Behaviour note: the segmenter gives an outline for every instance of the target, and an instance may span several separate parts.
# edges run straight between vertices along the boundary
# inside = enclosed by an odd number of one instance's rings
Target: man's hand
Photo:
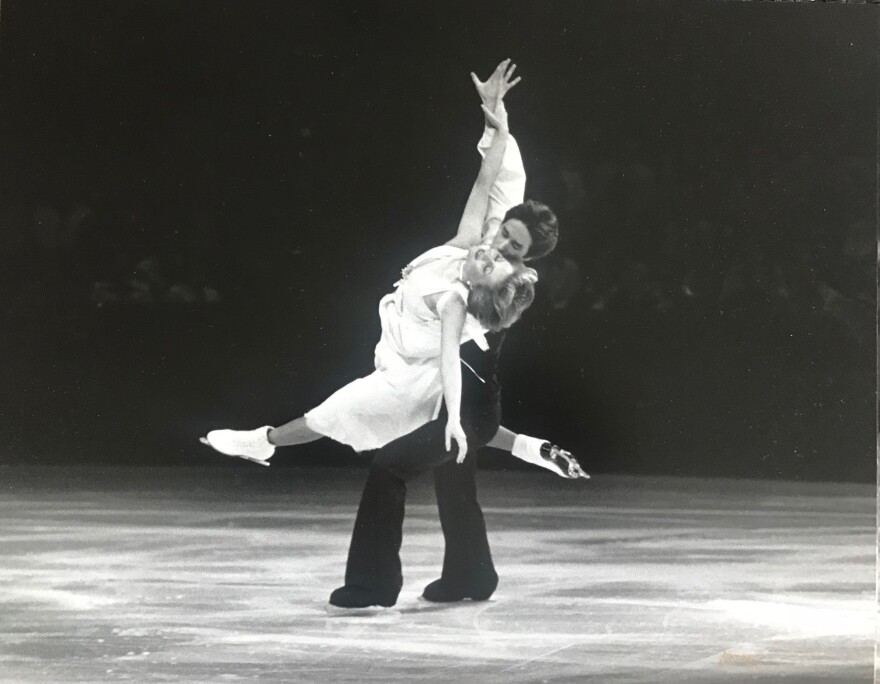
[[[470,75],[483,104],[494,110],[497,102],[501,101],[508,91],[520,82],[520,77],[513,79],[513,74],[516,68],[515,64],[510,64],[511,59],[506,59],[500,63],[490,77],[485,82],[481,82],[473,72]]]
[[[449,419],[446,426],[445,433],[445,445],[447,451],[451,451],[452,447],[451,442],[453,438],[457,442],[458,452],[456,460],[459,464],[463,462],[467,453],[467,442],[466,437],[460,422]]]

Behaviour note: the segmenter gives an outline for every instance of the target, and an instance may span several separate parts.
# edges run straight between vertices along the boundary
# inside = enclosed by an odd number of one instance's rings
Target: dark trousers
[[[446,544],[441,578],[452,586],[466,589],[490,586],[489,594],[497,582],[488,542],[484,519],[476,494],[476,452],[494,436],[500,421],[500,403],[497,396],[492,396],[477,387],[471,392],[464,386],[461,414],[462,425],[468,441],[469,452],[463,464],[455,463],[455,442],[451,452],[446,452],[444,433],[446,422],[445,411],[438,419],[387,445],[374,454],[356,518],[349,551],[345,577],[345,585],[364,589],[390,600],[396,600],[403,582],[400,558],[407,481],[429,470],[433,470],[440,520]]]

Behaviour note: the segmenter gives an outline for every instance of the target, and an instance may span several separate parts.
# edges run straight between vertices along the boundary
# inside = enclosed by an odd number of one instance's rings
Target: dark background
[[[275,424],[299,415],[340,385],[370,371],[379,328],[375,305],[410,258],[451,236],[477,170],[481,116],[468,71],[485,76],[504,57],[513,57],[524,80],[508,97],[511,123],[530,175],[527,196],[548,202],[560,215],[562,238],[556,254],[540,264],[539,298],[507,340],[503,363],[505,425],[572,448],[589,471],[872,481],[874,477],[878,79],[878,11],[873,5],[629,2],[382,3],[173,1],[41,2],[3,0],[0,17],[0,355],[0,464],[216,464],[222,461],[194,441],[209,428]],[[325,441],[276,457],[277,463],[365,463],[347,448]],[[486,465],[512,467],[511,460],[485,452]]]

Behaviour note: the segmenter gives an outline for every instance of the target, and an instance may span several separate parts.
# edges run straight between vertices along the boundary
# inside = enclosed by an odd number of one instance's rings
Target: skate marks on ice
[[[481,472],[479,483],[501,585],[490,601],[432,605],[418,597],[442,564],[442,541],[429,478],[411,486],[403,544],[404,588],[397,606],[364,614],[328,614],[326,598],[342,582],[348,541],[365,471],[264,469],[242,468],[177,470],[63,471],[4,470],[4,495],[0,501],[0,541],[4,550],[0,589],[0,681],[27,684],[32,682],[415,681],[582,682],[870,681],[873,643],[874,504],[871,486],[597,477],[588,483],[566,481],[544,474]]]

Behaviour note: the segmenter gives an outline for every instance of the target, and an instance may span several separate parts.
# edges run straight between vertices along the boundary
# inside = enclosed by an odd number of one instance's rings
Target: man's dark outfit
[[[462,464],[455,463],[456,449],[448,452],[445,447],[445,409],[439,418],[375,451],[359,507],[349,550],[344,586],[332,593],[330,603],[337,605],[394,605],[403,584],[400,557],[407,481],[433,468],[440,520],[445,540],[445,553],[441,578],[425,588],[425,597],[437,601],[459,600],[463,598],[486,600],[494,592],[498,579],[491,557],[483,515],[476,496],[476,451],[487,444],[498,430],[501,415],[498,367],[500,350],[505,336],[503,332],[487,335],[489,350],[483,353],[472,341],[461,347],[461,358],[473,371],[462,365],[462,393],[460,417],[470,451]]]

